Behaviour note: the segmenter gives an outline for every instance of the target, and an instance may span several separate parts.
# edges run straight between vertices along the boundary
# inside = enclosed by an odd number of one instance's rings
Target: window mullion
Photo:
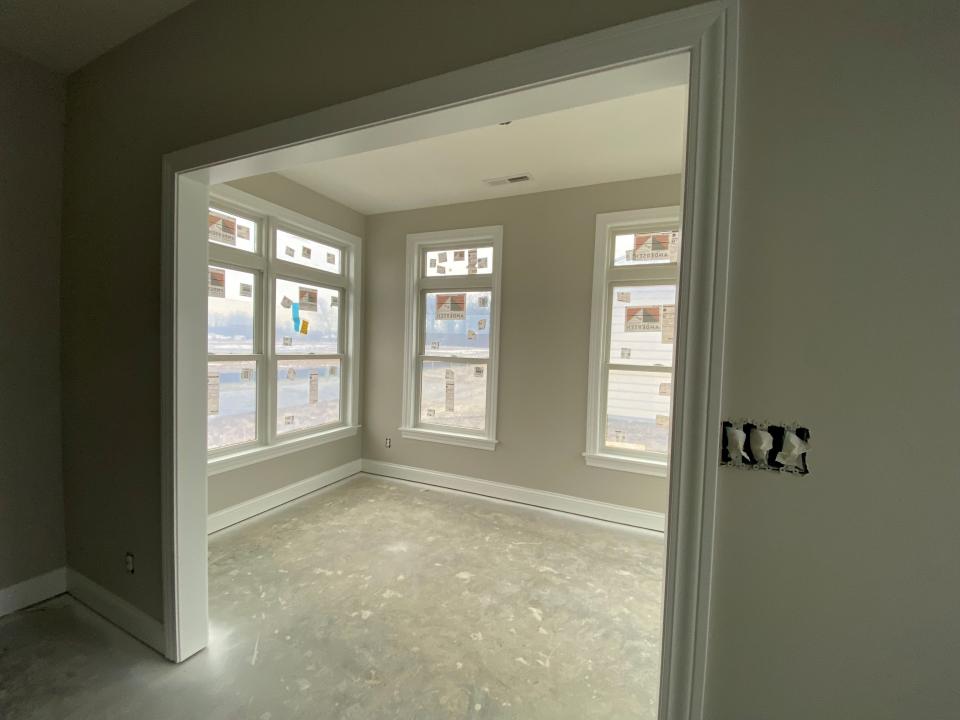
[[[275,230],[275,221],[271,217],[267,223],[267,228],[263,250],[266,257],[265,279],[267,288],[263,294],[264,304],[264,348],[266,356],[264,364],[265,379],[263,396],[264,404],[264,412],[260,413],[265,445],[271,445],[276,442],[277,392],[276,339],[276,274],[273,260],[276,251]]]

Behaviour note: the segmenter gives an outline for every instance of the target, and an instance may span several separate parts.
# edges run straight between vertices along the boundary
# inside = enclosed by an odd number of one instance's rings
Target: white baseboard
[[[665,515],[661,513],[575,497],[567,495],[421,468],[374,460],[364,459],[362,463],[363,472],[393,478],[431,485],[481,495],[492,498],[519,503],[660,532],[665,529]]]
[[[165,637],[162,623],[146,614],[134,606],[75,570],[67,568],[67,592],[80,602],[161,654],[165,653]]]
[[[212,513],[208,516],[207,527],[208,534],[212,533],[272,509],[344,479],[361,471],[361,460],[358,459],[276,490]]]
[[[8,587],[0,589],[0,617],[66,592],[66,567],[60,567],[43,574],[28,579]]]

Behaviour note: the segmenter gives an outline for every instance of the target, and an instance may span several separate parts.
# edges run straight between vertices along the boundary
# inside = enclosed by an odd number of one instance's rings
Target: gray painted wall
[[[666,480],[591,467],[584,463],[589,338],[596,214],[600,213],[680,204],[681,180],[679,175],[517,196],[508,198],[367,216],[365,306],[365,416],[363,452],[366,457],[663,512],[666,505]],[[502,307],[497,449],[493,452],[400,438],[401,417],[406,234],[480,226],[503,225]],[[392,438],[392,449],[384,448],[387,435]]]
[[[956,269],[960,263],[956,210],[960,179],[956,119],[959,115],[957,2],[744,0],[729,323],[724,379],[725,413],[804,421],[813,430],[812,474],[805,478],[726,472],[721,475],[707,713],[711,720],[841,718],[940,718],[960,715],[954,672],[960,641],[955,599],[960,593],[960,525],[954,516],[960,503],[960,446],[954,437],[960,398]],[[689,4],[683,0],[609,0],[603,3],[497,0],[484,2],[338,3],[201,0],[71,76],[69,83],[63,257],[64,453],[69,564],[154,616],[161,617],[159,477],[159,248],[160,156],[167,151],[513,52]],[[142,332],[118,331],[117,298]],[[138,551],[138,574],[123,574],[123,551]],[[235,53],[240,44],[263,52]]]
[[[65,79],[32,62],[0,48],[0,589],[64,565],[63,491],[61,469],[60,354],[60,235]]]

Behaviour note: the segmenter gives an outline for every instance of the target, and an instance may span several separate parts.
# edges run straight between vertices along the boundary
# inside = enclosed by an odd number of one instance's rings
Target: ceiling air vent
[[[528,173],[521,173],[514,175],[484,179],[483,182],[491,186],[496,186],[521,183],[530,181],[533,177]]]

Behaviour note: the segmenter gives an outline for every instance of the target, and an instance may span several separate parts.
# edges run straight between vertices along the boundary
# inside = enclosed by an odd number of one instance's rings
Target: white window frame
[[[501,296],[501,275],[503,227],[499,225],[411,234],[407,236],[405,302],[404,364],[401,434],[403,438],[443,443],[493,451],[498,443],[496,434]],[[445,429],[438,425],[423,426],[419,418],[420,371],[423,359],[423,297],[426,291],[485,291],[491,291],[489,351],[487,362],[487,383],[485,428],[483,432],[473,432],[467,429]],[[425,257],[427,251],[470,248],[490,245],[493,249],[491,274],[425,276]],[[476,358],[468,358],[467,362],[476,363]],[[439,356],[439,360],[449,360],[447,356]]]
[[[611,340],[612,290],[614,286],[653,284],[676,284],[678,302],[681,296],[679,285],[679,262],[615,266],[614,235],[625,230],[640,232],[680,231],[680,206],[670,206],[657,208],[597,214],[596,225],[591,320],[585,461],[587,465],[660,477],[668,476],[668,455],[659,453],[630,451],[625,449],[612,450],[606,446],[607,386],[609,370],[622,369],[639,372],[669,372],[673,378],[676,370],[674,361],[668,366],[617,365],[609,356]]]
[[[362,238],[230,187],[222,187],[210,193],[208,206],[254,221],[257,225],[257,248],[253,253],[208,241],[208,264],[252,272],[255,276],[254,355],[208,355],[208,361],[255,360],[257,364],[257,440],[208,451],[208,476],[356,435],[359,429],[360,336]],[[339,352],[323,354],[277,354],[275,344],[276,279],[284,279],[338,291],[340,299],[338,338]],[[277,434],[276,379],[278,360],[340,360],[340,420],[336,423],[281,435]],[[337,248],[341,253],[341,275],[277,258],[277,229]]]

